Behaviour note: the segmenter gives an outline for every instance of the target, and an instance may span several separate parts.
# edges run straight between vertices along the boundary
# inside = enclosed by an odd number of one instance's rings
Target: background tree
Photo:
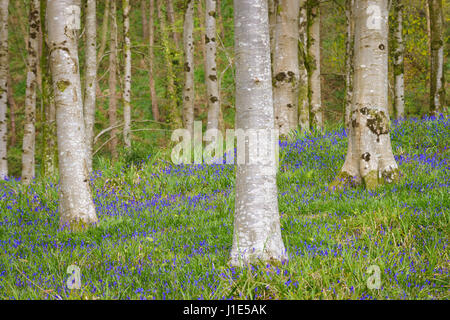
[[[353,13],[354,0],[345,0],[346,31],[346,47],[345,70],[345,93],[344,116],[344,125],[347,131],[349,131],[351,110],[353,91],[354,62],[354,11]]]
[[[154,45],[154,0],[149,0],[149,10],[148,31],[149,61],[149,82],[151,101],[153,118],[156,122],[160,120],[158,104],[154,78],[155,77],[154,70],[154,53],[153,49]]]
[[[431,50],[430,55],[431,59],[430,76],[430,113],[435,114],[445,112],[444,108],[445,104],[445,84],[444,61],[444,21],[442,7],[442,0],[428,0],[429,11],[430,13],[431,35]]]
[[[41,172],[43,176],[53,177],[57,170],[57,152],[56,129],[56,111],[52,86],[52,82],[48,54],[49,56],[47,30],[45,21],[46,13],[46,6],[47,0],[41,0],[41,31],[43,40],[42,47],[41,61],[40,62],[42,73],[42,84],[41,101],[43,110],[41,119],[43,127],[42,136],[43,145],[42,152],[42,168]]]
[[[59,173],[60,177],[59,192],[59,202],[60,226],[67,226],[76,231],[81,227],[97,222],[94,204],[90,190],[87,165],[85,155],[86,151],[85,144],[85,133],[81,95],[81,83],[79,71],[77,33],[71,19],[67,19],[66,13],[68,8],[75,8],[78,4],[73,0],[61,0],[57,1],[47,0],[47,18],[50,59],[50,64],[52,75],[56,107],[57,130],[59,159]]]
[[[394,107],[395,115],[397,119],[404,118],[405,114],[404,95],[404,54],[403,31],[403,4],[401,0],[393,0],[393,27],[394,31],[393,38],[393,47],[391,51],[393,55],[394,75]]]
[[[275,44],[273,56],[273,98],[274,102],[276,127],[280,130],[280,134],[285,136],[291,131],[297,129],[298,122],[299,78],[299,60],[298,56],[299,38],[299,22],[300,0],[279,0],[277,4],[276,13],[275,40]]]
[[[307,0],[300,0],[299,19],[299,50],[298,54],[299,58],[299,95],[298,102],[299,124],[302,131],[305,132],[309,131],[310,127],[309,116],[308,84],[308,75],[306,66],[307,52],[307,7],[306,9]]]
[[[184,67],[185,81],[183,95],[183,118],[184,128],[188,129],[193,137],[194,113],[194,101],[195,97],[194,90],[194,40],[193,36],[194,26],[194,0],[188,0],[186,4],[184,19],[183,38],[185,57]]]
[[[354,87],[351,117],[351,122],[346,160],[335,181],[330,185],[330,189],[335,187],[340,188],[346,183],[359,183],[364,182],[367,189],[375,189],[379,184],[392,182],[399,178],[399,170],[393,155],[389,135],[390,129],[388,107],[388,52],[387,48],[388,40],[388,0],[380,0],[374,1],[363,0],[355,2],[355,56]]]
[[[8,174],[7,151],[7,129],[6,114],[7,110],[8,74],[8,10],[9,0],[0,0],[0,179],[4,179]]]
[[[123,91],[123,103],[124,109],[123,113],[124,119],[124,125],[123,129],[124,143],[126,148],[129,149],[131,148],[131,85],[131,51],[130,28],[130,19],[129,21],[130,5],[129,0],[123,0],[123,6],[124,40],[124,44],[123,48],[125,64],[124,67],[124,78],[123,82],[124,86]]]
[[[219,129],[220,108],[220,98],[217,71],[216,54],[217,48],[216,25],[216,0],[206,0],[205,17],[205,77],[207,92],[208,113],[207,124],[207,129]]]
[[[109,86],[109,106],[108,110],[109,124],[111,128],[110,135],[110,140],[109,147],[113,159],[117,159],[118,155],[117,146],[118,142],[117,133],[118,135],[117,122],[117,61],[118,57],[117,53],[118,43],[117,16],[116,0],[112,0],[110,12],[111,16],[110,46],[109,63],[109,78],[108,82]]]
[[[270,134],[274,127],[274,116],[272,94],[272,84],[270,52],[270,43],[267,0],[234,0],[236,76],[236,128],[246,130],[261,130],[264,137],[257,143],[266,146],[272,151],[257,158],[260,162],[256,164],[245,163],[237,165],[236,176],[236,191],[233,244],[231,252],[231,265],[240,265],[248,263],[256,259],[267,261],[271,259],[278,260],[286,259],[285,249],[281,235],[280,221],[278,209],[275,154],[274,150],[276,142]]]
[[[38,36],[40,32],[40,4],[39,0],[31,0],[29,10],[29,29],[27,63],[27,84],[25,102],[25,120],[23,141],[22,150],[23,148],[22,159],[22,180],[25,185],[27,185],[31,182],[35,175],[35,129],[36,111],[37,77],[37,68],[39,60]]]
[[[92,158],[93,148],[94,130],[96,101],[96,85],[97,81],[96,77],[97,69],[97,53],[96,10],[96,0],[87,0],[86,5],[86,23],[85,21],[86,39],[85,88],[84,101],[84,118],[86,134],[86,141],[87,163],[89,171],[92,171]]]
[[[182,127],[182,122],[181,115],[179,110],[176,90],[175,77],[172,56],[173,56],[171,48],[169,42],[169,33],[166,26],[166,19],[165,15],[163,11],[163,0],[157,0],[157,11],[160,28],[162,49],[164,52],[165,68],[166,66],[167,75],[166,79],[167,83],[167,96],[168,100],[167,111],[168,114],[166,120],[171,126],[172,128],[176,129]]]
[[[321,66],[320,31],[320,0],[308,0],[307,2],[308,40],[307,38],[308,54],[307,62],[308,72],[308,80],[310,115],[310,125],[317,129],[322,130],[324,126],[324,117],[321,99]]]

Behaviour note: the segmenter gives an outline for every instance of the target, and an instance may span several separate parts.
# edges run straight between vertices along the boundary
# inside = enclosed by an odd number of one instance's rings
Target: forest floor
[[[393,149],[403,176],[399,183],[380,187],[374,191],[367,191],[363,187],[349,188],[339,192],[324,192],[344,162],[347,140],[343,128],[331,129],[322,134],[299,135],[291,142],[281,142],[278,182],[282,233],[290,260],[283,264],[260,264],[245,268],[232,268],[227,265],[232,242],[234,199],[235,167],[231,165],[194,165],[174,166],[163,156],[150,154],[145,161],[126,164],[123,159],[111,164],[107,158],[98,159],[96,170],[90,178],[99,221],[98,226],[79,233],[72,233],[58,229],[57,187],[55,178],[38,178],[27,188],[14,179],[0,183],[0,299],[303,299],[450,299],[449,257],[450,219],[450,122],[448,118],[425,118],[393,123],[391,134]],[[70,265],[77,265],[81,272],[81,289],[68,289],[66,284],[69,277],[67,270]],[[376,289],[376,271],[380,269],[380,288]]]

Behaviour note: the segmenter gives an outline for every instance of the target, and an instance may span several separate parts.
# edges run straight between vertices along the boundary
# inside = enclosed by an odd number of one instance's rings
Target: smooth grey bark
[[[194,0],[187,0],[184,18],[184,27],[183,40],[185,57],[184,68],[185,80],[183,92],[183,118],[184,128],[190,131],[192,138],[194,133],[194,101],[195,97],[194,90],[194,40],[193,36],[194,26]]]
[[[430,69],[430,113],[434,115],[447,111],[444,110],[445,104],[445,84],[444,61],[444,28],[445,24],[444,22],[442,0],[428,0],[428,4],[430,15],[430,26],[431,36],[430,47],[431,45],[430,60],[431,64]]]
[[[109,64],[109,77],[108,81],[109,89],[109,106],[108,111],[109,123],[110,127],[115,127],[110,131],[111,140],[109,144],[109,148],[113,159],[117,159],[118,155],[117,147],[118,141],[117,136],[118,132],[117,125],[117,51],[118,43],[117,18],[117,14],[116,1],[114,0],[111,3],[110,13],[111,15],[110,47]]]
[[[8,10],[9,0],[0,0],[0,179],[5,179],[8,175],[7,152],[7,126],[6,115],[7,111],[8,73]]]
[[[216,0],[206,0],[205,17],[205,77],[207,93],[208,110],[207,125],[207,129],[219,129],[220,108],[220,97],[217,73],[216,54],[217,47],[216,36]]]
[[[258,157],[250,152],[248,162],[237,164],[236,181],[236,192],[233,243],[231,253],[231,265],[238,266],[250,263],[259,260],[267,261],[272,260],[285,260],[287,257],[281,234],[277,195],[275,150],[279,139],[270,135],[274,132],[274,115],[272,93],[272,83],[270,53],[270,44],[267,1],[263,0],[234,0],[234,9],[236,81],[236,129],[248,132],[252,130],[257,130],[263,134],[258,137],[257,145],[272,152],[261,152]]]
[[[307,61],[308,71],[308,79],[310,114],[310,123],[312,127],[319,130],[323,130],[324,124],[324,117],[321,99],[321,90],[320,63],[321,59],[320,44],[320,0],[308,0],[307,4],[308,18],[307,17],[308,23],[308,57]]]
[[[389,133],[390,129],[388,106],[388,6],[387,0],[357,0],[354,5],[355,29],[354,86],[351,117],[351,123],[348,143],[347,156],[343,167],[333,183],[329,187],[330,191],[334,188],[340,189],[347,183],[357,184],[364,182],[367,189],[375,189],[379,184],[395,182],[400,174],[395,160],[392,151]]]
[[[403,4],[401,0],[394,0],[393,25],[394,30],[393,39],[393,46],[392,50],[393,54],[394,83],[394,107],[395,115],[397,119],[401,119],[405,117],[404,88],[404,55],[403,30]]]
[[[345,70],[345,94],[344,117],[344,125],[348,133],[349,131],[350,123],[351,117],[350,117],[352,105],[353,87],[354,65],[354,16],[353,14],[354,0],[346,0],[345,4],[346,24],[346,57],[345,61],[346,65]]]
[[[67,18],[67,8],[74,8],[80,4],[73,0],[48,0],[47,5],[46,19],[48,28],[48,34],[50,58],[50,63],[56,107],[57,137],[59,157],[59,201],[60,227],[68,227],[75,231],[79,230],[84,227],[97,222],[95,208],[91,194],[86,160],[85,135],[78,54],[77,33],[73,28],[72,20]]]
[[[160,118],[156,91],[155,86],[154,78],[155,76],[153,71],[154,69],[154,54],[153,50],[154,42],[154,0],[150,0],[149,7],[148,33],[149,45],[149,83],[151,99],[152,111],[153,117],[155,121],[159,121]]]
[[[86,155],[89,172],[92,172],[92,156],[93,150],[94,128],[96,104],[96,87],[97,81],[96,77],[97,69],[97,59],[96,40],[97,36],[96,25],[96,0],[87,0],[86,11],[86,20],[85,24],[86,36],[86,59],[84,104],[84,118],[86,134]]]
[[[130,22],[129,18],[130,8],[130,4],[129,0],[123,0],[123,10],[124,32],[124,48],[123,46],[125,64],[124,69],[124,77],[123,81],[124,85],[123,94],[123,100],[124,108],[123,112],[124,120],[123,134],[125,147],[127,149],[131,149],[131,43],[129,31],[130,31]]]
[[[27,52],[27,83],[25,99],[25,118],[22,149],[22,174],[21,178],[24,185],[30,184],[35,175],[35,132],[36,104],[37,82],[37,68],[39,60],[38,36],[40,32],[40,4],[39,0],[31,0],[29,10],[29,30]]]
[[[307,53],[307,10],[306,6],[307,0],[300,0],[299,21],[298,20],[299,26],[299,84],[298,107],[299,121],[299,125],[302,132],[307,132],[310,130],[309,111],[308,88],[308,74],[306,65]]]
[[[279,0],[276,9],[275,42],[273,57],[273,98],[275,113],[275,127],[279,129],[281,135],[286,136],[292,131],[297,129],[298,121],[298,93],[300,76],[299,71],[298,50],[299,32],[298,28],[299,24],[298,20],[300,7],[300,0]]]

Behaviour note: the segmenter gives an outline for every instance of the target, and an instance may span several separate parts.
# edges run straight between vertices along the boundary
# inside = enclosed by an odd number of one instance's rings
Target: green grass
[[[232,243],[235,169],[230,165],[202,165],[179,167],[169,164],[169,149],[145,154],[144,148],[137,145],[131,155],[123,155],[115,164],[103,157],[96,159],[96,170],[92,176],[92,189],[99,219],[98,226],[77,234],[58,230],[57,193],[55,178],[39,178],[29,187],[24,187],[17,181],[3,182],[0,186],[0,299],[298,299],[449,299],[449,147],[449,119],[431,120],[427,119],[395,124],[391,134],[393,145],[403,176],[399,183],[382,187],[370,192],[361,187],[334,193],[324,192],[344,161],[346,140],[341,129],[329,130],[325,134],[299,135],[290,143],[281,144],[281,163],[278,181],[282,234],[290,259],[288,264],[260,264],[245,268],[230,268],[227,264]],[[79,265],[82,276],[82,288],[70,290],[66,287],[68,265]],[[377,264],[381,271],[381,289],[369,289],[367,267]]]

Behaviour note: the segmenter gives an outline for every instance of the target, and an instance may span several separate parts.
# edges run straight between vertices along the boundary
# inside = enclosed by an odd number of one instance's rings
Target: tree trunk
[[[348,147],[346,160],[339,174],[329,188],[331,190],[335,188],[340,189],[347,183],[358,184],[363,181],[367,189],[373,189],[383,183],[391,183],[399,178],[399,170],[393,155],[391,145],[389,133],[390,129],[388,107],[388,19],[387,0],[357,0],[355,4],[355,56],[354,87]]]
[[[8,75],[7,84],[7,88],[8,92],[7,93],[7,101],[10,109],[9,111],[10,117],[9,115],[11,132],[10,135],[10,146],[14,146],[16,143],[17,135],[16,130],[16,126],[15,113],[17,109],[17,105],[14,98],[12,83],[11,75],[9,73]]]
[[[394,78],[394,109],[397,120],[405,117],[404,92],[404,47],[402,31],[403,29],[403,16],[403,3],[399,0],[394,0],[394,12],[393,16],[394,32],[393,46],[392,50],[393,54]]]
[[[185,80],[183,98],[183,116],[184,128],[190,131],[192,138],[194,133],[194,101],[195,97],[194,90],[194,41],[193,37],[194,23],[194,0],[187,0],[184,22],[184,31],[183,38],[185,57],[184,70],[185,76]]]
[[[124,30],[124,57],[125,63],[124,78],[123,82],[124,84],[123,97],[124,109],[123,113],[124,117],[124,123],[123,132],[125,148],[130,150],[131,146],[131,83],[131,44],[129,32],[130,28],[129,14],[130,12],[130,5],[129,0],[123,0],[123,8]]]
[[[275,110],[275,122],[276,126],[280,131],[280,135],[287,136],[289,132],[297,129],[298,121],[298,110],[299,68],[298,53],[299,29],[299,20],[300,0],[279,0],[276,10],[275,45],[273,59],[273,70],[274,74],[273,85],[273,98]]]
[[[159,121],[160,119],[159,111],[154,79],[155,76],[153,71],[154,67],[154,55],[153,51],[154,41],[154,0],[150,0],[149,11],[149,19],[148,23],[149,31],[148,29],[149,41],[149,84],[151,97],[152,111],[153,117],[155,121]]]
[[[8,176],[7,153],[7,126],[6,115],[7,111],[8,73],[8,67],[9,63],[8,58],[8,8],[9,0],[0,0],[0,179],[4,179]]]
[[[205,49],[206,53],[205,60],[205,77],[207,93],[208,109],[207,129],[219,129],[220,107],[220,97],[217,74],[216,53],[217,46],[216,37],[216,0],[206,0],[205,23]]]
[[[176,92],[175,83],[175,76],[173,71],[173,67],[171,55],[171,50],[169,44],[168,30],[167,32],[165,17],[162,10],[162,0],[157,0],[157,7],[158,17],[160,24],[162,46],[164,51],[164,56],[166,65],[167,73],[167,83],[168,105],[168,116],[167,120],[171,125],[173,129],[177,129],[182,127],[182,121],[179,109],[178,108]]]
[[[117,94],[116,90],[117,84],[117,48],[118,44],[117,23],[117,16],[116,1],[114,0],[111,3],[111,34],[110,45],[109,68],[109,110],[108,108],[109,123],[110,127],[115,127],[117,124]],[[117,138],[118,130],[119,129],[115,128],[110,131],[111,140],[109,144],[109,148],[113,159],[117,159],[118,155],[117,146],[118,142]]]
[[[238,266],[256,261],[283,260],[287,258],[281,234],[280,221],[278,210],[276,175],[277,167],[275,150],[278,143],[278,138],[274,136],[274,115],[272,95],[272,81],[270,63],[270,44],[267,1],[263,0],[234,0],[234,12],[236,63],[236,129],[249,133],[249,144],[260,146],[267,151],[260,154],[254,154],[255,148],[250,146],[249,161],[237,165],[236,180],[236,192],[233,243],[231,253],[231,265]],[[257,133],[258,141],[252,141],[251,136],[256,137],[253,133]]]
[[[101,61],[103,57],[106,46],[107,39],[108,25],[109,20],[110,16],[110,0],[105,0],[104,5],[105,5],[104,10],[102,26],[101,37],[101,41],[97,57],[98,65]]]
[[[96,0],[87,0],[86,15],[86,23],[85,27],[86,31],[86,61],[85,84],[84,107],[84,118],[86,134],[87,163],[89,171],[92,171],[92,156],[93,150],[94,128],[96,104],[96,83],[97,63],[96,40]]]
[[[278,0],[268,0],[269,21],[269,35],[270,39],[271,59],[271,69],[273,74],[273,61],[274,63],[273,57],[275,50],[275,31],[277,14],[276,9],[278,5]]]
[[[35,125],[36,103],[37,79],[37,67],[39,59],[38,54],[38,35],[40,32],[40,5],[39,0],[30,0],[29,23],[28,51],[27,60],[27,83],[25,101],[25,117],[23,141],[22,150],[23,150],[22,159],[22,182],[26,185],[30,184],[35,175]]]
[[[149,31],[149,22],[147,16],[147,5],[146,7],[147,0],[141,0],[141,16],[142,22],[143,38],[143,42],[147,42],[148,41]]]
[[[205,13],[203,9],[203,1],[205,0],[198,0],[198,4],[197,8],[199,25],[200,29],[200,32],[203,33],[205,29],[204,22],[205,18],[204,15]],[[200,48],[204,58],[206,55],[206,51],[205,47],[206,47],[205,41],[205,37],[200,36]]]
[[[41,0],[41,32],[43,37],[41,61],[40,61],[42,73],[42,93],[41,93],[44,112],[42,121],[43,123],[43,139],[42,162],[42,175],[48,177],[53,177],[57,170],[57,153],[56,130],[56,111],[53,92],[51,82],[52,82],[48,57],[48,47],[47,30],[45,21],[46,11],[46,4],[47,0]]]
[[[345,87],[346,89],[345,94],[344,117],[344,123],[345,129],[349,132],[351,110],[353,91],[354,62],[354,17],[353,12],[354,4],[354,0],[346,0],[345,5],[346,22],[347,26],[346,35],[346,58],[345,62],[346,64]]]
[[[309,113],[308,86],[308,74],[306,66],[307,52],[307,19],[306,0],[300,0],[299,23],[299,91],[298,102],[299,124],[302,132],[308,132],[310,128]]]
[[[442,0],[428,0],[428,3],[430,15],[431,39],[431,50],[430,54],[431,58],[430,75],[430,113],[434,115],[445,112],[444,108],[445,106],[445,85],[444,62],[444,24]]]
[[[108,26],[110,15],[110,0],[105,0],[104,5],[104,11],[101,32],[100,46],[97,55],[97,66],[100,66],[100,64],[103,59],[104,52],[106,47],[107,39]],[[97,77],[96,84],[96,91],[99,96],[102,94],[99,80]]]
[[[319,6],[320,4],[318,0],[308,0],[307,8],[308,12],[308,57],[307,61],[308,71],[308,78],[310,114],[310,123],[313,128],[323,130],[324,125],[323,118],[323,110],[321,102],[321,89],[320,66],[320,10]]]
[[[73,0],[47,0],[47,20],[51,70],[55,97],[56,111],[60,177],[59,190],[59,201],[60,227],[68,227],[75,231],[79,230],[83,227],[97,222],[96,212],[91,194],[86,160],[85,135],[78,55],[76,26],[70,22],[74,21],[66,17],[67,8],[75,8],[79,5]]]
[[[176,49],[179,50],[180,46],[180,41],[178,32],[176,32],[176,24],[175,13],[173,7],[173,0],[166,0],[167,8],[167,13],[169,28],[171,31],[170,33],[175,45]]]

